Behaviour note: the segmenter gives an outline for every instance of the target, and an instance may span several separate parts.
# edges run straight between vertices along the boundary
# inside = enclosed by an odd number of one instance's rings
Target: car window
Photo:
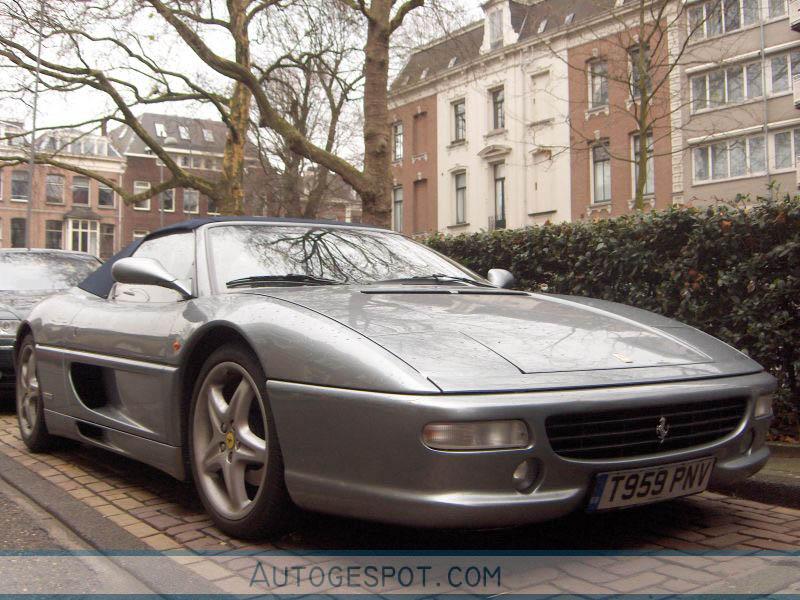
[[[70,288],[81,282],[101,264],[98,260],[90,256],[85,256],[45,252],[0,252],[0,291],[32,292],[41,291],[56,291]]]
[[[145,241],[134,253],[133,257],[155,259],[171,274],[191,289],[194,275],[195,259],[194,232],[183,232],[168,235]],[[148,303],[161,303],[176,302],[182,300],[181,295],[175,291],[158,286],[116,283],[112,289],[109,298],[119,302]]]

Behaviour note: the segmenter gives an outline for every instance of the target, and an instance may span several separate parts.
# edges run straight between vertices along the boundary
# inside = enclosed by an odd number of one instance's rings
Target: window
[[[466,136],[466,124],[465,101],[463,99],[453,103],[454,129],[454,134],[453,141],[457,142],[465,140]]]
[[[644,195],[654,195],[654,157],[653,138],[652,134],[648,134],[647,139],[646,181],[644,191]],[[638,183],[639,173],[639,162],[641,139],[641,135],[633,135],[633,153],[634,167],[633,172],[634,181],[633,190],[636,191]]]
[[[540,22],[538,27],[537,30],[537,34],[542,34],[546,30],[548,22],[548,21],[547,17]]]
[[[399,232],[403,231],[404,214],[403,207],[403,187],[396,187],[392,189],[393,209],[393,229]]]
[[[146,237],[149,233],[149,231],[145,230],[134,230],[132,234],[132,239],[133,241],[137,241]]]
[[[765,145],[763,136],[755,136],[747,138],[743,137],[726,140],[693,149],[693,166],[694,182],[699,183],[716,180],[740,177],[764,173],[766,169],[766,162]]]
[[[489,14],[489,34],[490,50],[494,50],[503,46],[503,37],[502,10],[497,9]]]
[[[504,103],[504,88],[499,88],[491,91],[492,107],[492,125],[494,130],[500,130],[505,128]]]
[[[55,174],[48,174],[46,177],[46,183],[45,194],[47,203],[58,204],[64,204],[65,177],[63,175]]]
[[[207,129],[203,129],[203,137],[205,141],[209,142],[213,142],[214,140],[214,136],[212,131]]]
[[[462,224],[466,223],[466,206],[467,184],[466,171],[453,174],[455,191],[456,217],[456,224]]]
[[[184,213],[194,214],[199,212],[199,191],[192,189],[183,189],[183,209]]]
[[[216,201],[210,198],[208,200],[208,209],[207,211],[209,215],[220,215],[219,210]]]
[[[26,247],[26,218],[12,218],[10,221],[10,226],[11,232],[10,239],[12,248],[22,248]]]
[[[590,108],[596,108],[608,105],[608,66],[606,61],[593,61],[589,63],[590,85]]]
[[[167,134],[165,126],[161,123],[155,123],[155,127],[156,135],[163,138],[167,137]]]
[[[56,220],[47,220],[45,223],[45,248],[50,249],[63,249],[63,222]]]
[[[72,185],[72,201],[73,205],[89,206],[89,178],[82,176],[73,176]]]
[[[691,78],[692,110],[695,112],[711,108],[715,108],[729,104],[733,104],[761,97],[763,93],[762,68],[760,63],[749,63],[712,71]]]
[[[772,57],[769,61],[770,70],[771,92],[775,94],[788,91],[791,86],[791,78],[800,74],[800,50],[796,50],[787,54],[783,54]]]
[[[631,87],[631,98],[639,98],[643,89],[648,96],[652,91],[652,83],[650,75],[650,57],[648,48],[643,49],[637,46],[629,50],[629,55],[631,71],[630,83]],[[645,54],[640,58],[642,49]],[[641,80],[643,75],[644,81]]]
[[[181,156],[180,161],[181,166],[187,167],[191,167],[191,157],[185,155]]]
[[[203,162],[202,158],[198,157],[193,157],[192,162],[192,166],[195,168],[202,168],[203,164]]]
[[[98,183],[98,206],[104,208],[113,208],[115,205],[115,194],[112,188],[107,185],[102,183]]]
[[[183,140],[190,140],[190,135],[188,127],[187,127],[183,125],[179,125],[178,127],[179,133],[180,138]]]
[[[776,133],[773,137],[774,155],[774,166],[776,170],[787,169],[792,168],[798,164],[798,157],[800,154],[800,129],[795,129],[792,131],[784,131]]]
[[[507,200],[506,196],[505,167],[505,163],[493,164],[494,196],[494,202],[495,206],[494,213],[494,227],[497,229],[504,229],[506,226],[506,206]]]
[[[69,250],[82,252],[86,252],[93,255],[98,255],[98,250],[99,222],[94,220],[70,219],[68,223],[68,232]]]
[[[12,200],[23,201],[27,201],[29,196],[30,188],[30,173],[26,170],[12,170],[11,197]]]
[[[134,181],[133,188],[134,195],[147,192],[151,189],[151,183],[147,181]],[[134,210],[141,210],[145,211],[150,210],[150,198],[145,198],[145,199],[134,202],[133,205]]]
[[[101,259],[105,260],[111,257],[114,253],[115,228],[113,224],[102,223],[100,226],[100,253],[99,255]]]
[[[778,18],[786,15],[787,9],[786,4],[786,0],[768,0],[768,10],[769,18],[772,19]]]
[[[735,31],[755,24],[759,22],[759,0],[708,0],[688,7],[688,18],[689,34],[696,39],[716,36]],[[769,4],[769,18],[774,18],[786,13],[785,0],[766,0]]]
[[[611,201],[611,159],[607,143],[592,148],[593,178],[593,192],[592,203],[608,202]]]
[[[392,146],[393,150],[392,155],[393,161],[398,162],[403,160],[403,122],[397,122],[392,125]]]
[[[164,190],[161,194],[161,199],[162,205],[161,207],[164,212],[175,212],[174,189],[170,189],[168,190]]]

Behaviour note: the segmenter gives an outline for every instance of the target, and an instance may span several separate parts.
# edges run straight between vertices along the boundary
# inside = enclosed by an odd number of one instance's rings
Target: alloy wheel
[[[213,367],[205,377],[196,400],[192,433],[194,467],[202,489],[214,509],[222,516],[231,520],[243,519],[250,512],[263,488],[266,474],[268,453],[267,434],[267,421],[263,401],[257,387],[246,369],[234,362],[223,362]]]
[[[20,371],[17,384],[17,412],[20,425],[23,432],[26,436],[30,436],[33,432],[38,420],[39,403],[41,399],[39,383],[36,370],[36,359],[34,345],[26,345],[23,349],[20,356]]]

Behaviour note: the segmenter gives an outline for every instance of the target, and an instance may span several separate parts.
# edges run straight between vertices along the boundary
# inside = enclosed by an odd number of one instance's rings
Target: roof
[[[139,118],[140,125],[153,137],[167,147],[191,151],[223,155],[228,131],[226,124],[221,121],[152,113],[144,113]],[[149,149],[145,144],[126,124],[110,132],[109,136],[123,155],[149,153]],[[168,145],[163,142],[168,138],[174,138]]]
[[[35,248],[0,248],[0,254],[5,253],[20,253],[43,254],[67,255],[82,258],[98,260],[96,257],[88,253],[68,250]]]
[[[273,217],[260,217],[233,216],[229,217],[205,217],[193,219],[169,225],[152,232],[144,238],[133,242],[112,257],[77,286],[87,292],[100,297],[107,297],[115,283],[112,274],[113,264],[120,259],[130,257],[143,242],[152,239],[177,232],[195,230],[207,224],[230,222],[252,222],[309,225],[332,225],[373,229],[379,231],[383,229],[369,225],[353,223],[345,223],[328,220],[319,220]]]
[[[435,42],[427,45],[413,53],[392,84],[391,91],[394,93],[451,69],[455,69],[468,62],[479,58],[484,34],[483,20]],[[519,36],[517,43],[533,39],[566,27],[570,27],[598,16],[607,11],[615,4],[614,0],[544,0],[533,4],[523,1],[507,0],[509,7],[512,26]],[[547,20],[541,33],[538,28]],[[569,15],[573,15],[569,23],[566,22]]]

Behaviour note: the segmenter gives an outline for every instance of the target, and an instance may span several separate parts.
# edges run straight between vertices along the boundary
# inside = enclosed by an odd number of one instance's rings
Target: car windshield
[[[78,284],[100,265],[99,261],[89,256],[84,257],[75,255],[40,252],[0,252],[0,291],[28,292],[49,291],[56,291],[70,288]]]
[[[313,284],[310,278],[338,283],[367,284],[391,280],[401,280],[432,275],[477,280],[477,276],[435,252],[398,234],[370,229],[316,226],[236,225],[211,227],[207,233],[217,289],[225,290],[228,283],[233,287],[240,287],[244,279],[252,279],[252,285],[265,285],[292,282],[296,284]]]

